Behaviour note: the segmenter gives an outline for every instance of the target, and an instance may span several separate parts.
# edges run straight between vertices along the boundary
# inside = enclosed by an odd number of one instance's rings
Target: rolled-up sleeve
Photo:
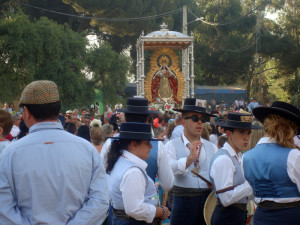
[[[173,141],[169,141],[165,146],[167,154],[169,164],[175,176],[181,174],[186,175],[188,171],[187,167],[186,169],[186,164],[187,158],[185,157],[181,158],[177,160],[176,156],[176,152],[175,148],[173,144]]]
[[[152,223],[156,213],[156,207],[148,203],[144,202],[145,196],[146,180],[144,175],[139,169],[135,168],[130,168],[132,169],[127,170],[123,177],[122,181],[120,185],[120,190],[122,193],[122,197],[125,210],[126,214],[138,220],[142,220],[148,223]]]

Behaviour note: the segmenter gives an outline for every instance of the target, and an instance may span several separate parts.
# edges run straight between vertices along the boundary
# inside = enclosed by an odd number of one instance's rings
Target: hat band
[[[128,105],[126,106],[135,107],[144,108],[148,108],[148,106],[142,106],[132,105]]]
[[[147,132],[139,132],[125,131],[121,131],[118,133],[126,133],[139,134],[150,134],[151,136],[151,133]]]
[[[199,106],[191,105],[184,105],[183,110],[199,111],[200,111],[204,113],[206,113],[206,112],[205,108]]]
[[[224,125],[225,127],[240,128],[251,129],[252,123],[250,122],[244,122],[231,120],[227,120]]]
[[[137,106],[127,105],[126,108],[126,112],[140,113],[142,112],[147,114],[148,112],[148,106]]]
[[[143,140],[148,140],[152,139],[152,135],[151,133],[139,132],[122,131],[120,131],[120,135],[119,138],[122,139],[126,139]]]

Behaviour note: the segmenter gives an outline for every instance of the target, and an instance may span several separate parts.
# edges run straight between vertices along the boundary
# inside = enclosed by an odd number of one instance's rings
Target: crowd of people
[[[250,222],[259,225],[279,224],[292,225],[299,224],[300,218],[300,135],[300,109],[288,103],[277,101],[267,106],[260,106],[253,98],[249,104],[242,99],[237,99],[229,106],[222,101],[218,106],[213,98],[210,102],[210,111],[198,105],[196,98],[186,98],[182,107],[162,112],[155,110],[150,110],[148,100],[142,97],[128,98],[125,107],[118,105],[113,111],[109,105],[101,117],[95,117],[96,107],[68,110],[62,114],[57,84],[43,80],[29,83],[23,91],[19,103],[20,113],[11,105],[5,104],[0,113],[0,224],[108,224],[118,225],[153,224],[192,225],[211,224],[243,225]],[[203,214],[205,205],[212,194],[217,201],[211,215]],[[247,212],[249,202],[255,202],[256,209],[252,219]]]

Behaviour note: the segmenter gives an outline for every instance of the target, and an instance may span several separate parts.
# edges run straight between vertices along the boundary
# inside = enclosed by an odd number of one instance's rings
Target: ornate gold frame
[[[179,67],[179,58],[176,54],[174,50],[167,48],[163,48],[155,51],[150,58],[150,69],[146,76],[145,81],[145,96],[149,101],[153,101],[152,100],[151,86],[152,80],[156,72],[160,69],[159,65],[157,65],[157,61],[160,56],[162,56],[159,62],[160,66],[164,65],[168,66],[170,70],[174,72],[177,78],[178,83],[177,100],[182,101],[184,90],[184,79]],[[172,65],[168,65],[169,61],[170,60],[166,57],[161,55],[166,55],[170,57],[172,61]]]

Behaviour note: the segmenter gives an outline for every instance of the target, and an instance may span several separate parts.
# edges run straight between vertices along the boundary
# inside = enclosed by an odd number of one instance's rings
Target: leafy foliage
[[[0,88],[0,96],[1,100],[11,102],[19,97],[25,85],[34,80],[44,79],[53,80],[59,86],[60,92],[60,97],[64,106],[72,107],[78,104],[92,101],[94,94],[92,83],[87,80],[83,71],[87,40],[66,26],[60,25],[46,18],[42,18],[34,22],[30,22],[29,17],[22,13],[17,13],[0,20],[0,67],[1,79],[6,88]]]
[[[100,46],[99,48],[95,47],[89,50],[86,61],[87,65],[87,71],[91,77],[91,81],[95,86],[95,88],[99,88],[105,96],[104,101],[105,104],[111,103],[115,104],[120,100],[119,98],[122,93],[121,93],[125,88],[127,82],[126,77],[128,71],[129,65],[129,61],[128,57],[123,54],[118,54],[112,50],[112,47],[108,43],[104,42]]]

